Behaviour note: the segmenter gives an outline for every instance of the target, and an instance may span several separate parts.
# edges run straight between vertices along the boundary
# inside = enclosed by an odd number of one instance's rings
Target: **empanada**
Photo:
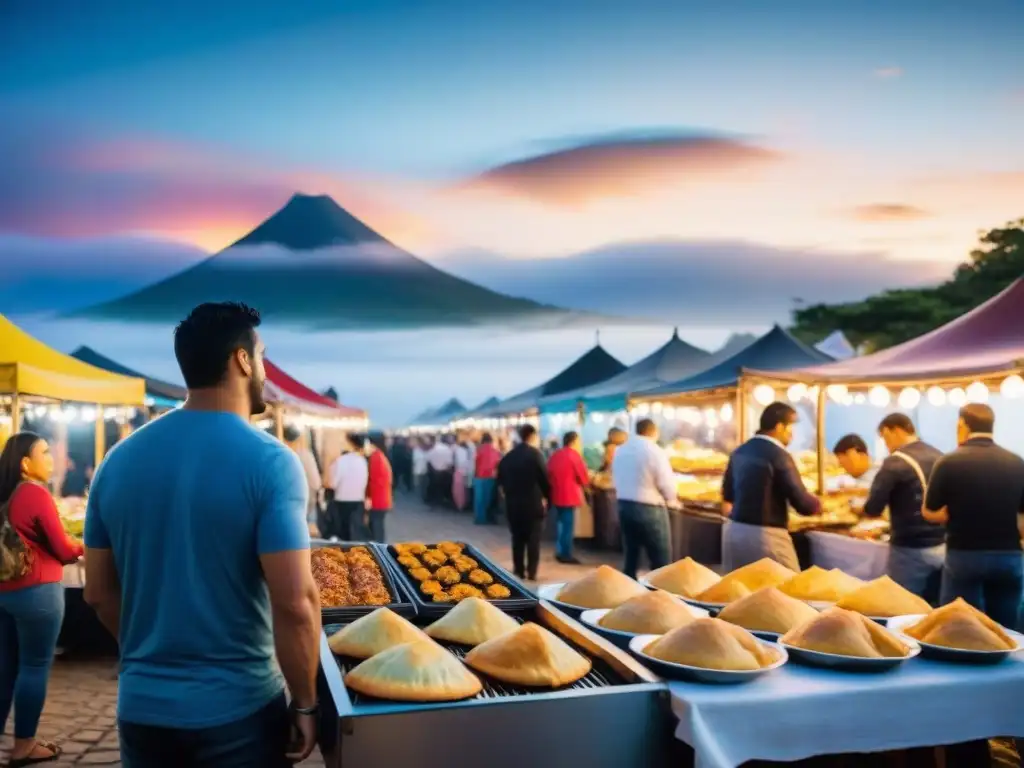
[[[366,659],[391,647],[412,641],[429,639],[424,632],[387,608],[380,608],[344,627],[329,638],[328,643],[333,653],[354,658]]]
[[[428,638],[394,646],[360,663],[345,676],[344,681],[348,688],[366,695],[390,700],[423,702],[460,700],[474,696],[482,690],[482,682],[454,656]]]
[[[518,622],[487,601],[477,597],[469,597],[464,599],[454,608],[425,629],[426,634],[434,639],[474,646],[516,630],[520,626]]]
[[[779,585],[779,589],[785,594],[798,599],[809,601],[836,602],[846,595],[864,585],[862,581],[846,574],[838,569],[826,570],[816,566],[812,566]]]
[[[865,616],[885,618],[903,615],[928,613],[932,608],[926,601],[902,587],[886,575],[871,581],[837,601],[836,606],[845,609],[855,611]]]
[[[719,613],[718,618],[749,630],[783,634],[813,619],[819,614],[805,602],[785,594],[775,587],[767,587],[729,604]]]
[[[695,620],[694,616],[685,604],[663,591],[648,592],[630,599],[604,616],[599,622],[600,626],[607,629],[636,634],[664,634],[673,629]]]
[[[648,591],[644,586],[608,565],[601,565],[596,570],[581,578],[564,586],[560,591],[556,599],[569,605],[588,609],[615,608],[633,597],[643,594]]]
[[[724,578],[742,582],[752,593],[767,586],[778,586],[797,574],[793,571],[768,557],[729,572]]]
[[[887,658],[906,657],[911,650],[896,637],[872,620],[858,613],[840,608],[834,607],[819,614],[813,619],[785,634],[781,639],[782,643],[803,649],[844,656],[863,658]]]
[[[488,641],[476,647],[467,654],[466,663],[474,669],[500,681],[523,686],[556,688],[573,683],[588,674],[591,668],[591,661],[577,652],[561,639],[546,629],[534,623],[526,623],[515,631]]]
[[[932,611],[917,623],[903,630],[905,634],[922,642],[954,649],[991,652],[1016,650],[1017,644],[1000,625],[961,598]]]
[[[726,577],[698,595],[695,599],[701,602],[712,604],[728,604],[752,594],[752,590],[741,581]]]
[[[768,666],[776,661],[778,656],[744,629],[719,619],[702,618],[675,629],[646,646],[643,653],[655,659],[699,668],[734,671],[752,671]]]
[[[646,580],[650,585],[677,595],[692,598],[708,589],[720,580],[720,576],[712,570],[690,558],[686,557],[669,565],[653,570],[646,575]]]

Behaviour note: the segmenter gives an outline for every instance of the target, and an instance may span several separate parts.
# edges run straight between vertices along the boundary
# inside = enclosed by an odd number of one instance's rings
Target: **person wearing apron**
[[[800,570],[797,554],[788,529],[788,510],[790,506],[799,514],[807,516],[820,514],[820,500],[806,489],[793,458],[787,449],[793,435],[793,427],[798,418],[797,411],[785,403],[775,402],[766,407],[761,416],[758,433],[731,454],[723,480],[723,512],[728,518],[723,527],[722,542],[723,568],[727,572],[767,557],[795,571]]]

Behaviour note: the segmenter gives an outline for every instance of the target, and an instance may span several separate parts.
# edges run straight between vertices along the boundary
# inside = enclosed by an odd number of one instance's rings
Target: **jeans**
[[[329,516],[329,533],[320,532],[324,538],[336,537],[339,541],[352,541],[362,530],[361,517],[365,509],[365,504],[361,501],[352,502],[348,501],[332,501]]]
[[[51,583],[0,593],[0,735],[4,732],[13,702],[15,711],[14,736],[19,739],[29,739],[35,736],[45,701],[49,675],[64,614],[64,592],[61,583]]]
[[[909,591],[921,597],[934,606],[938,604],[942,569],[946,553],[945,545],[921,548],[914,548],[890,545],[887,566],[887,573],[892,580]]]
[[[620,518],[625,554],[623,572],[631,578],[636,578],[641,547],[646,552],[651,570],[668,565],[671,559],[670,525],[667,507],[652,505],[619,499]]]
[[[365,513],[368,523],[364,524],[360,520],[359,531],[361,540],[383,543],[385,542],[385,516],[389,510],[371,510]]]
[[[1020,551],[991,551],[947,550],[942,576],[941,601],[943,605],[959,597],[986,614],[994,621],[1010,629],[1016,629],[1024,584],[1024,560]]]
[[[492,521],[491,509],[496,481],[492,478],[476,478],[474,481],[474,492],[473,496],[474,510],[474,523],[478,525],[485,525]]]
[[[136,724],[121,719],[119,723],[122,766],[126,768],[242,768],[287,768],[292,764],[285,758],[290,734],[290,726],[285,697],[282,693],[255,713],[232,723],[202,729],[182,729]]]
[[[564,559],[570,558],[573,554],[575,507],[553,507],[556,518],[556,555]]]

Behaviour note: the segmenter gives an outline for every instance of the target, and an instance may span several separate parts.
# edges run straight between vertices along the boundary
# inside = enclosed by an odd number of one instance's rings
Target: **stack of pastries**
[[[858,613],[834,606],[786,633],[781,639],[782,643],[796,648],[841,656],[870,659],[887,658],[905,658],[910,654],[910,648],[877,623]]]
[[[882,576],[845,595],[836,603],[837,607],[856,612],[865,616],[880,618],[927,613],[931,607],[926,601],[902,587],[888,576]]]
[[[814,619],[819,613],[807,603],[786,594],[774,587],[766,587],[725,606],[718,615],[720,619],[752,631],[757,631],[784,634]]]
[[[835,603],[864,585],[863,581],[847,574],[837,568],[828,571],[817,566],[812,566],[779,585],[779,589],[784,593],[799,600]]]
[[[720,581],[720,576],[712,570],[690,558],[686,557],[669,565],[653,570],[646,575],[646,580],[650,585],[674,594],[689,598],[694,598]]]
[[[634,634],[663,634],[693,621],[695,617],[686,605],[666,592],[660,591],[649,591],[628,600],[616,608],[611,610],[598,621],[599,625],[606,629]]]
[[[562,603],[584,609],[607,609],[616,608],[631,598],[645,594],[648,590],[640,583],[607,565],[602,565],[583,577],[567,584],[559,591],[556,599]]]
[[[667,633],[648,644],[643,650],[644,654],[657,660],[704,669],[727,671],[753,671],[765,668],[778,661],[779,653],[758,640],[744,629],[719,619],[701,618],[692,621]]]
[[[695,599],[709,604],[728,604],[766,587],[777,586],[796,576],[795,572],[768,558],[764,558],[756,562],[746,565],[729,573],[716,583],[697,595]]]
[[[980,652],[999,652],[1016,650],[1018,645],[1000,625],[959,597],[951,603],[931,611],[918,622],[902,630],[906,635],[927,644],[960,650]]]

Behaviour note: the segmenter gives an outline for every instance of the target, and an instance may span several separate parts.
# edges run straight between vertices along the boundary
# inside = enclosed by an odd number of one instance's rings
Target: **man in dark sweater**
[[[996,444],[993,439],[994,415],[990,406],[974,403],[961,407],[958,428],[959,448],[936,462],[928,488],[924,513],[925,520],[946,524],[947,554],[942,576],[941,600],[944,605],[960,596],[1006,628],[1016,629],[1024,582],[1024,566],[1021,554],[1021,523],[1024,510],[1024,459]]]
[[[544,520],[549,505],[550,487],[544,458],[539,448],[540,440],[536,429],[528,423],[519,429],[520,442],[498,462],[497,485],[504,492],[508,522],[512,537],[512,551],[515,576],[536,581],[540,555],[540,543]]]
[[[926,488],[934,466],[942,454],[935,448],[920,440],[912,420],[903,413],[891,413],[879,423],[878,433],[891,453],[883,462],[872,482],[870,493],[863,507],[865,517],[880,517],[887,507],[890,513],[891,535],[887,572],[891,578],[905,588],[934,604],[938,601],[940,576],[945,554],[945,527],[924,519],[922,512]],[[854,477],[860,477],[870,465],[870,460],[858,462],[858,453],[867,459],[867,446],[858,435],[847,435],[838,442],[834,451],[841,465]]]

